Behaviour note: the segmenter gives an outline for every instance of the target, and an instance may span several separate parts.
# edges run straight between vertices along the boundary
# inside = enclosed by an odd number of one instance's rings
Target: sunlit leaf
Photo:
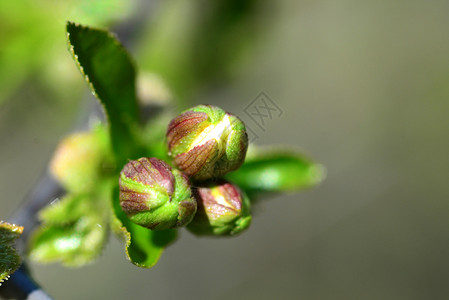
[[[175,229],[155,231],[148,229],[131,222],[121,209],[118,196],[119,194],[118,188],[115,190],[113,198],[114,202],[114,211],[117,218],[115,223],[116,227],[115,230],[118,236],[125,242],[126,252],[129,259],[132,263],[140,267],[147,268],[153,267],[158,261],[163,252],[164,248],[174,241],[177,236],[177,230]]]
[[[80,266],[85,264],[96,258],[100,254],[107,237],[107,228],[103,222],[90,216],[86,216],[73,224],[66,226],[50,226],[42,227],[34,234],[32,242],[32,250],[30,254],[31,259],[42,263],[60,261],[65,265],[70,266]]]
[[[31,259],[42,263],[55,262],[59,261],[65,265],[70,266],[80,266],[88,263],[99,256],[106,243],[109,231],[110,205],[109,207],[110,195],[100,185],[98,193],[79,195],[72,195],[70,194],[61,200],[53,203],[40,212],[39,217],[43,221],[43,225],[33,233],[29,246],[29,254]],[[109,187],[109,183],[103,185]]]
[[[79,195],[69,194],[61,200],[57,200],[53,202],[39,212],[39,219],[43,221],[47,225],[70,225],[74,223],[81,218],[84,214],[88,213],[92,206],[89,202],[86,195]]]
[[[249,154],[241,168],[227,175],[227,178],[235,183],[244,190],[251,194],[255,192],[277,192],[296,191],[304,188],[311,187],[321,182],[325,175],[324,169],[322,165],[316,163],[297,152],[291,150],[277,149],[256,149]]]
[[[112,148],[119,164],[123,165],[127,159],[134,158],[137,146],[134,137],[134,131],[137,126],[139,118],[138,104],[136,97],[136,72],[133,64],[127,52],[117,39],[106,30],[96,29],[69,22],[67,22],[67,34],[69,49],[80,70],[92,91],[104,107],[109,123]]]
[[[0,221],[0,284],[19,268],[21,261],[20,257],[16,251],[13,246],[14,241],[21,235],[23,231],[23,227],[15,225]]]

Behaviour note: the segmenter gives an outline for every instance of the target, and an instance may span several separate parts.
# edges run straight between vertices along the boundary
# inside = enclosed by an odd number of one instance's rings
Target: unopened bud
[[[172,168],[164,162],[155,158],[139,158],[141,159],[131,161],[125,165],[121,172],[119,181],[120,189],[120,203],[123,210],[131,220],[137,224],[151,229],[158,230],[180,227],[186,225],[191,221],[195,214],[197,207],[195,199],[191,197],[191,190],[187,177],[178,170]]]
[[[224,111],[220,108],[210,105],[200,105],[186,111],[171,121],[168,127],[167,134],[167,138],[169,154],[174,160],[177,166],[186,174],[197,180],[204,180],[221,176],[240,167],[244,160],[248,145],[248,139],[244,123],[237,117]]]
[[[65,138],[58,146],[50,163],[50,172],[67,190],[80,192],[89,190],[95,185],[102,173],[108,172],[107,169],[112,159],[109,153],[108,137],[107,132],[104,126],[99,125],[94,127],[91,131],[87,132],[74,133]]]
[[[200,187],[193,190],[193,194],[197,200],[198,210],[193,220],[187,228],[194,233],[200,235],[234,235],[239,233],[248,228],[251,222],[250,207],[249,199],[234,185],[228,182],[222,182],[220,183],[206,187]]]

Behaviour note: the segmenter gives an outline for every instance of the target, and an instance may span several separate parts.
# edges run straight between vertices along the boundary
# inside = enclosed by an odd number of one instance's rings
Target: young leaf
[[[31,242],[32,248],[30,255],[31,259],[44,263],[57,261],[61,261],[65,266],[80,266],[85,264],[96,258],[100,254],[107,239],[107,227],[102,221],[91,216],[87,216],[74,223],[67,226],[46,226],[42,227],[35,233]]]
[[[251,194],[255,192],[277,192],[294,191],[313,186],[321,182],[324,176],[324,168],[320,165],[313,162],[299,153],[290,150],[274,149],[267,150],[257,149],[249,153],[243,165],[238,170],[227,175],[228,179],[235,183],[244,190]]]
[[[126,253],[130,261],[137,266],[145,268],[150,268],[155,266],[163,252],[164,248],[171,243],[177,238],[177,230],[173,229],[156,231],[151,230],[138,225],[129,220],[121,208],[119,202],[119,193],[118,188],[115,188],[113,197],[115,217],[117,217],[113,223],[115,226],[115,231],[118,236],[124,240],[126,248]]]
[[[105,245],[109,231],[109,207],[108,203],[110,195],[100,188],[100,192],[95,194],[75,195],[70,194],[58,202],[49,206],[40,212],[40,217],[44,224],[33,233],[30,241],[29,254],[31,259],[43,263],[59,261],[68,266],[80,266],[89,262],[98,257]]]
[[[110,128],[111,144],[119,164],[123,164],[126,160],[135,156],[136,148],[133,131],[136,127],[139,118],[138,105],[136,98],[135,80],[136,76],[135,68],[128,54],[124,48],[114,36],[105,30],[96,29],[69,22],[67,22],[67,36],[69,49],[78,67],[88,83],[92,91],[103,105],[109,122]]]
[[[63,199],[53,202],[49,205],[39,212],[39,219],[46,225],[69,226],[77,222],[84,214],[88,213],[91,208],[92,204],[90,204],[87,195],[81,195],[67,194]],[[97,199],[93,199],[94,201]]]
[[[0,221],[0,287],[2,282],[6,279],[14,272],[19,268],[21,261],[20,257],[16,251],[13,247],[14,241],[21,235],[23,231],[23,227],[15,225]]]

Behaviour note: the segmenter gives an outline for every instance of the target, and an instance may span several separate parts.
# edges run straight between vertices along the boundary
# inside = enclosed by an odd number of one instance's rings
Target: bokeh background
[[[448,2],[440,0],[416,1],[294,0],[266,1],[227,1],[233,5],[211,4],[207,1],[72,1],[0,1],[0,220],[9,218],[44,171],[58,140],[73,128],[86,102],[93,101],[66,48],[63,23],[68,19],[90,25],[106,26],[116,32],[129,48],[139,67],[161,74],[170,83],[180,107],[202,103],[215,104],[242,117],[258,136],[256,143],[294,145],[327,168],[327,179],[317,188],[299,193],[272,197],[256,205],[254,223],[244,235],[228,239],[196,238],[184,230],[179,240],[167,249],[157,266],[150,270],[137,268],[126,260],[122,245],[113,237],[100,259],[86,267],[71,270],[58,265],[31,265],[35,278],[56,299],[429,299],[449,299],[449,190],[447,182],[449,166],[449,34]],[[283,111],[282,116],[272,118],[261,131],[244,113],[245,107],[263,90]]]

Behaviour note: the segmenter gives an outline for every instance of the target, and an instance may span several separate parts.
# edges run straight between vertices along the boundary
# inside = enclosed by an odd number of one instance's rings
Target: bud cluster
[[[159,230],[186,226],[191,232],[201,235],[233,235],[241,232],[250,225],[251,220],[249,200],[237,186],[219,178],[227,173],[239,168],[244,161],[248,145],[248,139],[244,123],[237,117],[211,105],[199,105],[184,112],[169,123],[167,133],[168,154],[172,159],[173,167],[158,159],[146,157],[131,161],[125,165],[120,174],[120,203],[123,210],[134,223],[155,230]]]

